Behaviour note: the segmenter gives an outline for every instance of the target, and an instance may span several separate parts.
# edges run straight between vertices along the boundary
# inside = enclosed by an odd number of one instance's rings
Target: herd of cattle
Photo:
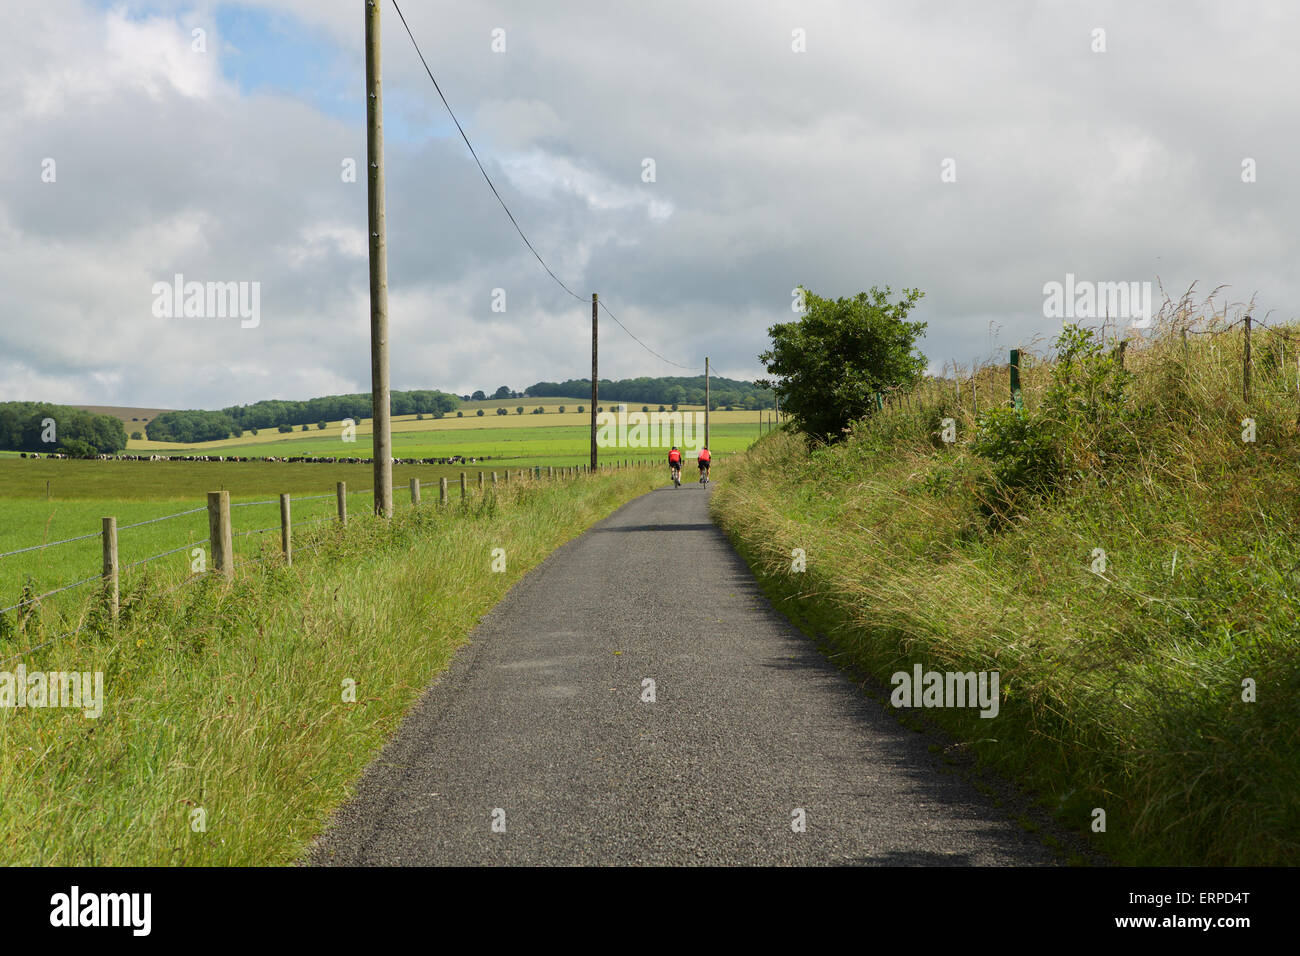
[[[264,461],[268,462],[346,464],[372,464],[373,458],[347,457],[329,457],[307,456],[254,458],[245,456],[188,455],[187,456],[143,455],[120,454],[116,455],[101,454],[95,457],[99,460],[126,461],[232,462]],[[492,456],[466,457],[461,455],[437,458],[393,458],[393,463],[399,465],[468,464],[487,460]],[[48,453],[44,454],[23,452],[19,457],[34,459],[65,459],[70,457],[62,453]]]

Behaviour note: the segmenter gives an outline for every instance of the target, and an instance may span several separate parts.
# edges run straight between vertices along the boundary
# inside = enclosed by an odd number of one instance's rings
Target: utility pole
[[[365,21],[367,102],[368,201],[372,399],[373,496],[375,513],[386,518],[392,516],[392,455],[390,413],[389,353],[382,115],[381,60],[381,15],[380,0],[366,0]]]
[[[598,294],[592,292],[592,349],[591,353],[592,361],[591,399],[590,416],[591,426],[590,447],[590,466],[593,472],[597,469],[597,413],[598,391],[597,344],[598,336]]]
[[[709,374],[709,359],[706,355],[705,362],[705,387],[706,395],[704,448],[709,448],[709,415],[711,406],[710,397]]]

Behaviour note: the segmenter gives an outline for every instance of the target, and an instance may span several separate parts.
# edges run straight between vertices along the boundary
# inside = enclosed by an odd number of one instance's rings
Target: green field
[[[531,427],[512,422],[508,426],[502,425],[473,428],[458,427],[392,432],[393,455],[397,458],[427,458],[459,456],[491,459],[483,464],[517,467],[541,465],[566,466],[587,462],[590,444],[590,426],[580,424]],[[339,437],[327,437],[324,432],[300,433],[303,437],[244,443],[206,444],[199,451],[196,446],[173,447],[162,453],[228,455],[255,457],[327,456],[366,457],[371,456],[371,436],[358,430],[356,443],[343,443]],[[711,425],[710,438],[714,453],[740,452],[758,437],[757,426],[736,423]],[[669,446],[651,448],[601,448],[601,456],[607,459],[663,458]]]
[[[291,494],[293,525],[306,527],[337,515],[336,482],[346,481],[350,516],[373,510],[371,464],[299,464],[263,462],[153,462],[8,459],[0,464],[0,609],[18,603],[26,585],[39,594],[101,573],[101,517],[113,516],[118,520],[119,561],[125,578],[139,575],[141,569],[128,567],[154,555],[185,548],[147,563],[148,570],[169,579],[183,579],[191,570],[191,546],[200,545],[208,538],[206,492],[229,490],[236,557],[247,558],[279,550],[279,492]],[[476,489],[479,469],[456,466],[399,466],[394,467],[394,505],[410,508],[409,479],[418,478],[423,500],[438,499],[440,478],[447,477],[450,497],[459,498],[459,474],[466,473],[472,490]],[[55,608],[75,608],[95,585],[93,581],[52,601]],[[6,552],[73,538],[81,539],[13,555]],[[504,484],[506,467],[481,469],[488,485],[493,470]],[[193,512],[135,527],[127,526],[183,512]],[[510,466],[514,482],[519,480],[520,468]]]

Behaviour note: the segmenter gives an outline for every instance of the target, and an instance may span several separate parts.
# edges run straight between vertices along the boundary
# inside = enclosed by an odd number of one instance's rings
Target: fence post
[[[1249,402],[1250,398],[1251,360],[1251,336],[1252,318],[1249,314],[1244,317],[1244,344],[1243,367],[1243,400]]]
[[[1117,358],[1119,366],[1122,370],[1124,368],[1127,339],[1119,341],[1117,349]]]
[[[412,505],[417,507],[420,503],[421,499],[420,483],[418,478],[410,478],[410,490]]]
[[[292,566],[291,516],[290,494],[286,493],[280,493],[280,503],[282,553],[287,565]]]
[[[440,505],[446,505],[448,500],[448,484],[447,479],[444,475],[440,480],[440,496],[439,501]]]
[[[547,477],[552,479],[553,475],[553,466],[547,466]]]
[[[466,473],[462,471],[460,474],[460,488],[462,501],[466,498],[467,492],[467,478]]]
[[[480,494],[484,488],[484,472],[481,470],[479,470],[478,475],[478,483]]]
[[[112,621],[116,622],[119,609],[119,574],[116,517],[102,517],[103,573],[106,600]]]
[[[505,468],[504,475],[504,482],[508,483],[510,479],[510,470]]]
[[[345,525],[347,521],[346,482],[337,482],[336,491],[338,518],[340,523]]]
[[[213,558],[212,568],[229,580],[233,578],[233,549],[230,516],[229,491],[208,492],[209,535]]]
[[[493,471],[491,474],[491,482],[494,487],[494,489],[498,482],[498,477],[497,472]]]
[[[1012,402],[1018,411],[1022,406],[1022,401],[1020,391],[1020,349],[1010,349],[1010,382]]]

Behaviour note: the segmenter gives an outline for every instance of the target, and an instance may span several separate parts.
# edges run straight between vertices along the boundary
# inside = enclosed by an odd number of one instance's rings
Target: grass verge
[[[288,568],[274,552],[241,566],[230,586],[206,579],[167,591],[144,575],[125,594],[116,630],[88,602],[85,631],[18,658],[17,654],[51,637],[38,629],[0,638],[0,670],[103,672],[104,703],[98,719],[67,709],[0,708],[0,862],[16,865],[280,865],[292,862],[318,833],[429,681],[445,667],[482,615],[522,576],[555,548],[663,479],[649,468],[567,481],[516,481],[441,509],[436,502],[400,511],[389,523],[361,514],[343,528],[327,523],[298,538],[295,564]],[[494,548],[505,549],[506,571],[492,571]],[[344,699],[351,681],[356,702]]]
[[[1251,397],[1243,398],[1241,333],[1181,339],[1167,331],[1129,349],[1123,384],[1090,423],[1073,427],[1100,407],[1086,393],[1072,392],[1082,410],[1048,422],[1053,366],[1042,362],[1026,378],[1021,436],[1005,443],[1012,461],[1051,440],[1054,485],[1010,485],[998,475],[1024,476],[973,450],[998,446],[978,437],[1006,424],[1011,412],[994,406],[985,375],[981,392],[941,383],[856,425],[847,441],[812,451],[790,433],[769,436],[732,462],[712,498],[713,513],[780,609],[827,640],[832,653],[887,684],[899,670],[999,671],[1002,701],[997,718],[983,719],[974,709],[936,708],[924,712],[969,747],[981,763],[1017,780],[1067,824],[1116,862],[1151,865],[1294,865],[1300,862],[1300,546],[1300,400],[1294,362],[1273,361],[1287,340],[1257,337]],[[957,442],[941,441],[945,420],[956,423]],[[806,552],[806,571],[794,571],[793,550]],[[1098,809],[1105,812],[1105,832],[1094,832]]]

